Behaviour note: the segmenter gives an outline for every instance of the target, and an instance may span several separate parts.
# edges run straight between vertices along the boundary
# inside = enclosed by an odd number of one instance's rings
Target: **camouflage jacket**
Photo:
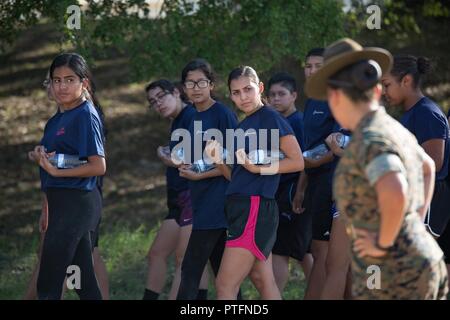
[[[423,269],[439,262],[442,258],[443,254],[436,242],[427,231],[417,211],[424,203],[423,163],[424,151],[418,144],[414,136],[398,122],[387,114],[384,108],[380,107],[377,111],[369,113],[362,119],[353,133],[352,138],[341,159],[336,170],[334,179],[333,192],[339,210],[345,220],[349,237],[354,240],[353,227],[361,228],[378,233],[380,222],[380,213],[378,208],[375,184],[377,180],[385,174],[392,171],[402,173],[408,182],[407,199],[407,209],[398,235],[393,246],[384,258],[359,258],[352,253],[352,265],[354,276],[354,289],[355,293],[367,291],[366,282],[368,277],[367,268],[371,265],[376,265],[380,267],[382,276],[382,285],[385,289],[402,287],[402,283],[407,283],[413,281]]]

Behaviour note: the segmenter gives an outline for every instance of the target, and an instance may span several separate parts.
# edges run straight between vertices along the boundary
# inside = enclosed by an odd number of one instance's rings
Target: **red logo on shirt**
[[[58,130],[56,134],[58,136],[66,134],[65,133],[65,129],[63,126],[62,128]]]

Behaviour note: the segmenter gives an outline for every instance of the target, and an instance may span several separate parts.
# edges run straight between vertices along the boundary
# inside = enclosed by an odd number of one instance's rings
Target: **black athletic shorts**
[[[331,169],[326,171],[308,175],[308,184],[305,192],[304,207],[312,217],[312,239],[314,240],[329,241],[331,231],[332,219],[332,208],[333,204],[332,197],[332,173]]]
[[[226,247],[237,247],[249,250],[258,260],[265,261],[269,257],[276,239],[276,234],[279,216],[276,200],[272,199],[268,199],[260,196],[250,196],[232,195],[227,197],[225,205],[225,212],[228,224],[228,229]]]
[[[278,255],[291,257],[300,261],[302,261],[309,248],[312,237],[312,217],[310,212],[306,211],[300,214],[297,214],[292,211],[292,200],[295,194],[297,183],[297,181],[291,181],[280,186],[276,194],[276,198],[279,210],[279,222],[276,241],[272,250],[272,253]]]

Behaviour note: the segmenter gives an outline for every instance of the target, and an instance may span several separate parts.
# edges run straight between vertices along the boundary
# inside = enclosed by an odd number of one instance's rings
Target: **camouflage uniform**
[[[355,239],[353,228],[360,228],[375,232],[379,231],[380,217],[377,201],[377,194],[374,185],[379,178],[388,172],[401,172],[408,182],[407,201],[407,210],[398,235],[393,246],[383,258],[358,258],[356,253],[352,253],[353,293],[356,299],[444,299],[447,291],[447,274],[442,251],[427,230],[416,210],[424,204],[423,161],[424,152],[411,133],[387,114],[383,107],[366,115],[353,133],[352,139],[339,163],[335,173],[333,190],[339,211],[346,222],[347,233],[351,239]],[[368,289],[372,274],[367,268],[372,264],[380,267],[381,285],[379,289]]]

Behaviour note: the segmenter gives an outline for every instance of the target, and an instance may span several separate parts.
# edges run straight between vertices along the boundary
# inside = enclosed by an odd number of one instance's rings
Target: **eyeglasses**
[[[70,78],[65,79],[61,79],[57,78],[58,79],[52,79],[51,82],[53,86],[60,86],[63,84],[67,86],[72,86],[81,83],[82,78],[79,82],[78,79]]]
[[[185,82],[184,85],[187,89],[194,89],[195,87],[196,86],[201,89],[207,88],[211,81],[207,80],[202,79],[204,80],[194,81],[190,80]]]
[[[159,103],[163,101],[163,99],[171,92],[164,91],[162,91],[156,95],[155,98],[152,98],[148,99],[149,104],[149,108],[154,108],[156,109],[159,105]]]
[[[47,78],[48,79],[45,79],[42,83],[42,84],[44,88],[48,88],[51,83],[51,80]]]

